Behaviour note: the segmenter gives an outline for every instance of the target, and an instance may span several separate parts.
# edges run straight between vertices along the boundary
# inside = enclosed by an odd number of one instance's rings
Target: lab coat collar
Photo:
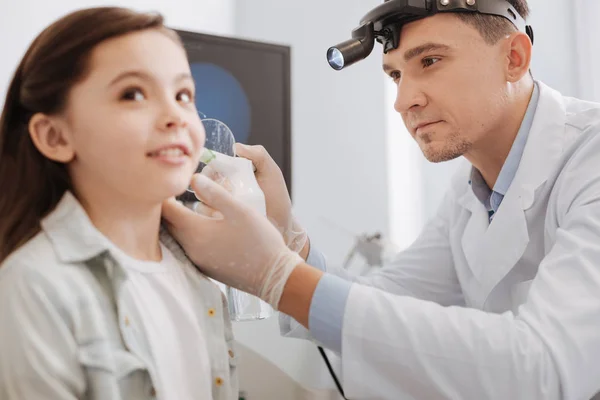
[[[539,81],[535,81],[539,89],[539,97],[537,106],[525,147],[514,179],[508,191],[522,191],[521,203],[524,211],[533,205],[535,190],[545,182],[550,171],[548,167],[558,160],[562,151],[564,140],[564,128],[566,121],[566,110],[562,95],[558,92]],[[457,199],[460,205],[472,212],[481,204],[469,188]]]
[[[488,223],[488,213],[469,187],[457,202],[471,212],[462,240],[463,251],[476,280],[480,283],[482,290],[482,303],[494,288],[518,262],[527,247],[529,240],[525,211],[533,206],[537,189],[545,183],[552,169],[562,154],[566,117],[566,110],[562,95],[540,82],[537,82],[540,92],[538,104],[522,157],[514,179],[492,223]],[[483,307],[483,303],[477,305]]]
[[[530,132],[521,161],[514,180],[515,191],[519,192],[521,205],[524,211],[533,205],[535,198],[535,191],[547,180],[552,169],[562,154],[565,140],[566,108],[563,97],[560,93],[537,81],[540,91],[540,97]]]

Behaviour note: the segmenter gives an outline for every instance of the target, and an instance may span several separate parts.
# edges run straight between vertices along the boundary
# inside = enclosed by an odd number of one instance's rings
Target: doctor
[[[221,219],[208,219],[170,201],[164,205],[164,218],[188,254],[209,276],[257,295],[294,319],[282,318],[283,333],[300,336],[308,331],[312,338],[342,355],[342,384],[349,399],[578,399],[590,399],[600,391],[600,105],[565,97],[530,76],[532,41],[512,20],[480,11],[459,13],[435,13],[397,25],[401,39],[383,55],[383,69],[397,85],[396,109],[429,162],[441,162],[463,156],[470,164],[456,174],[436,216],[428,223],[415,243],[396,257],[395,261],[370,277],[350,277],[326,266],[323,258],[291,215],[290,200],[280,171],[263,148],[239,146],[237,153],[252,160],[257,168],[257,178],[265,194],[270,223],[213,182],[201,176],[192,181],[199,198],[223,214]],[[526,19],[528,12],[527,0],[509,0],[511,8]],[[507,4],[503,0],[478,0],[485,6],[493,2]]]

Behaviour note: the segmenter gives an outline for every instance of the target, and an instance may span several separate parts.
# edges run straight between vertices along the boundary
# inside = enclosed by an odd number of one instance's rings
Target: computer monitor
[[[198,33],[181,30],[176,30],[182,39],[189,59],[191,69],[196,85],[196,105],[198,110],[208,118],[213,118],[224,122],[233,132],[236,142],[252,145],[263,145],[281,169],[291,196],[291,63],[290,48],[286,46]],[[193,193],[183,195],[183,200],[194,200]]]

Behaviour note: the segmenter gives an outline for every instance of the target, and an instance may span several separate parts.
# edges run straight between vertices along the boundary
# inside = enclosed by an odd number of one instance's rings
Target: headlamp
[[[401,29],[404,24],[440,13],[449,12],[468,12],[499,16],[506,18],[519,30],[528,34],[532,42],[534,38],[532,28],[528,25],[511,4],[504,0],[385,0],[383,4],[379,5],[368,13],[361,19],[359,27],[352,31],[351,39],[329,48],[327,52],[327,60],[332,68],[340,70],[365,58],[372,52],[375,40],[383,45],[383,51],[386,53],[398,47]]]

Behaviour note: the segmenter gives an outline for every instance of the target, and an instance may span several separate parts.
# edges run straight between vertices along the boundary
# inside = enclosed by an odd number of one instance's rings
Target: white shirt
[[[169,250],[161,244],[163,260],[159,262],[143,261],[134,259],[113,246],[113,252],[128,274],[128,283],[124,286],[123,297],[130,297],[138,317],[134,319],[142,321],[144,334],[147,338],[153,357],[156,362],[156,387],[157,397],[162,400],[177,400],[188,399],[211,400],[211,372],[208,351],[202,330],[191,301],[190,289],[181,265]]]
[[[93,225],[72,192],[66,192],[55,209],[42,220],[40,232],[0,264],[0,400],[126,400],[156,400],[158,368],[129,286],[129,275],[115,256],[108,241]],[[188,352],[199,345],[202,355],[208,349],[212,379],[212,400],[230,400],[238,398],[239,388],[237,351],[230,317],[223,293],[214,282],[200,273],[166,229],[161,226],[160,239],[181,265],[187,281],[195,316],[200,323],[201,334],[186,346]]]

